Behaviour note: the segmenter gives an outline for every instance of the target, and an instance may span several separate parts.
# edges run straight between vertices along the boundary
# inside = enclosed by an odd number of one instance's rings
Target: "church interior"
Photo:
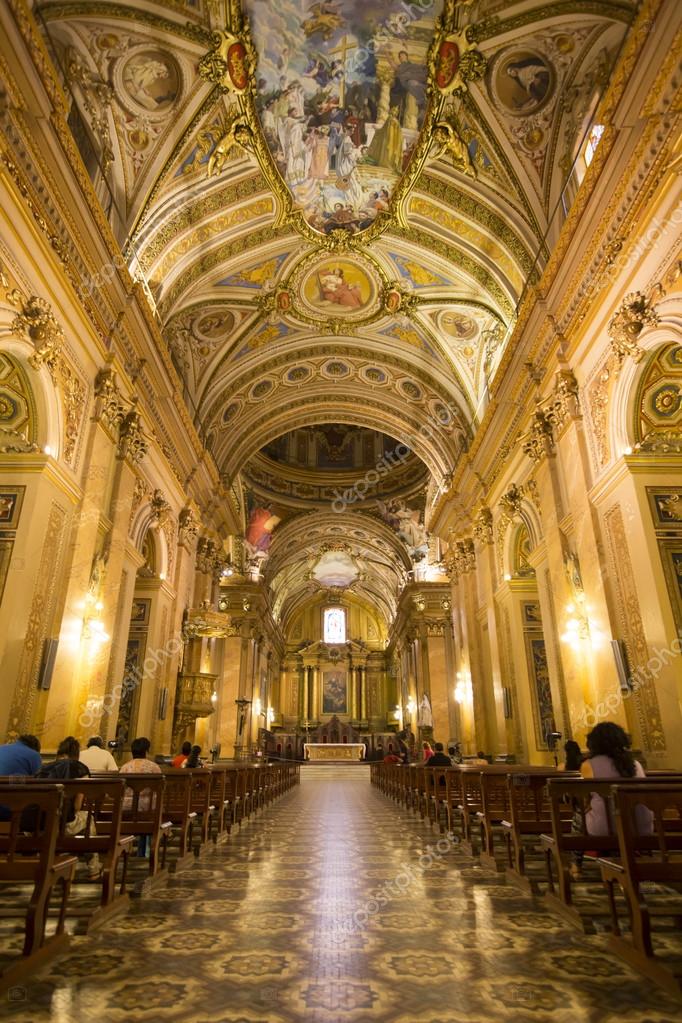
[[[12,1021],[212,1019],[218,1023],[458,1023],[465,1020],[666,1023],[680,1016],[682,966],[682,6],[673,0],[3,0],[0,4],[0,832],[0,964],[0,996]],[[110,776],[39,784],[10,757],[33,736],[43,763],[71,758],[62,741],[97,739],[116,762]],[[627,801],[632,770],[617,770],[581,803],[586,765],[601,758],[592,731],[611,722],[626,734],[642,784],[635,809]],[[145,784],[131,767],[127,789],[117,770],[142,759],[161,774]],[[104,864],[94,883],[81,880],[85,846]],[[560,774],[569,740],[583,751],[583,765]],[[585,845],[596,798],[610,819]],[[46,889],[25,911],[19,896],[33,883]],[[186,743],[202,760],[170,763]],[[636,820],[648,806],[652,822],[647,838]],[[66,831],[85,812],[80,842]]]

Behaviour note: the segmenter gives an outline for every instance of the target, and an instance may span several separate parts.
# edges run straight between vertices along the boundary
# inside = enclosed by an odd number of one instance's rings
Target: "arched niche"
[[[657,365],[662,354],[682,344],[682,314],[673,310],[668,311],[665,307],[659,309],[660,322],[658,326],[646,330],[638,339],[638,346],[645,352],[638,362],[626,357],[615,378],[609,395],[608,422],[609,449],[614,460],[641,445],[642,435],[640,423],[641,397],[652,379],[651,374],[658,372]],[[667,428],[662,425],[661,433]]]
[[[12,445],[15,441],[20,448],[25,442],[27,451],[34,445],[39,449],[50,453],[53,457],[58,458],[61,450],[61,425],[62,419],[59,396],[47,368],[43,366],[36,370],[27,362],[32,350],[27,343],[11,338],[5,338],[0,348],[0,443]]]

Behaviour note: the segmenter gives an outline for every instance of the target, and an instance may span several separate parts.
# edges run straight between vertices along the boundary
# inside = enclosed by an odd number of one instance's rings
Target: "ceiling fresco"
[[[142,283],[182,383],[183,396],[224,481],[279,521],[250,562],[274,588],[282,614],[319,583],[308,576],[325,543],[335,543],[354,515],[373,523],[374,536],[342,552],[360,567],[349,588],[390,613],[399,580],[439,561],[426,534],[430,501],[443,492],[476,433],[525,293],[547,264],[579,182],[576,167],[637,3],[633,0],[169,0],[36,0],[34,9],[70,103],[69,123],[89,175],[134,277]],[[295,525],[323,515],[330,485],[325,478],[286,476],[262,450],[295,429],[381,433],[410,448],[414,482],[377,490],[375,502],[333,515],[316,531]],[[307,569],[290,562],[280,537],[305,544]],[[366,568],[378,552],[394,566]]]
[[[390,206],[392,193],[411,159],[424,119],[427,103],[427,56],[443,1],[426,4],[389,0],[377,6],[364,0],[331,0],[302,4],[295,0],[281,0],[275,6],[268,0],[247,0],[245,6],[257,52],[257,106],[265,139],[279,171],[309,226],[325,234],[342,227],[359,233],[372,225]]]

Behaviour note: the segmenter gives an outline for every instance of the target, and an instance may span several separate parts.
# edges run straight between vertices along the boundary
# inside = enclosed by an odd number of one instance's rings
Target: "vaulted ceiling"
[[[224,478],[239,485],[241,470],[261,448],[294,427],[335,422],[378,430],[408,445],[432,475],[431,493],[444,485],[475,432],[525,287],[544,266],[557,236],[563,191],[636,6],[634,0],[430,0],[304,0],[40,0],[34,6],[73,104],[70,123],[133,272],[144,280],[184,386],[186,401]],[[270,576],[276,590],[288,567]]]

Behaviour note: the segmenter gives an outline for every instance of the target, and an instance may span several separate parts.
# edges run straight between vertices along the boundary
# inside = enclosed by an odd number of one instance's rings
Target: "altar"
[[[348,761],[363,760],[366,753],[366,743],[332,743],[304,743],[304,756],[307,761]]]

